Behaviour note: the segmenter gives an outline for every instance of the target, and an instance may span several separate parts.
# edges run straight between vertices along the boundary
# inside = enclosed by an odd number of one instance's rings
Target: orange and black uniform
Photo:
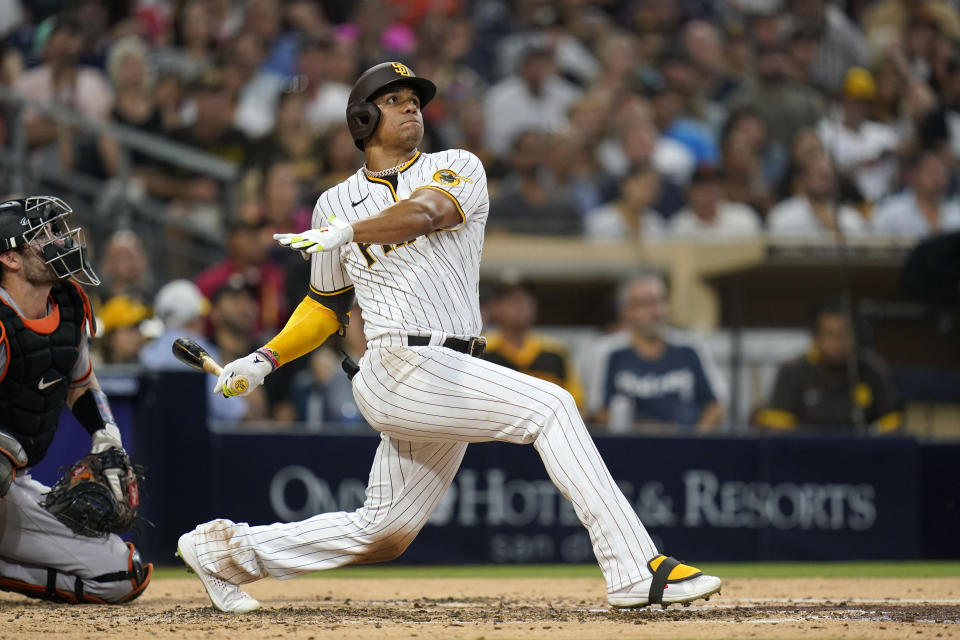
[[[153,565],[143,563],[135,547],[114,534],[97,537],[77,535],[40,504],[50,489],[31,477],[28,469],[43,459],[57,430],[70,390],[89,385],[93,372],[85,340],[94,334],[93,317],[87,295],[74,281],[61,281],[52,287],[45,317],[34,319],[24,318],[7,292],[0,293],[0,431],[22,447],[27,468],[18,470],[0,502],[0,590],[66,603],[124,603],[137,598],[147,588],[152,576]],[[92,433],[89,423],[76,414],[81,425]]]
[[[575,369],[572,365],[566,345],[549,338],[529,331],[526,335],[522,347],[518,348],[505,340],[499,332],[495,331],[487,334],[487,344],[482,358],[491,362],[559,385],[571,394],[579,407],[583,406],[583,390]]]
[[[875,433],[886,433],[898,430],[901,426],[903,418],[899,399],[886,366],[873,354],[862,354],[858,363],[858,384],[852,390],[846,365],[830,366],[823,363],[819,351],[812,347],[805,355],[784,364],[779,368],[769,404],[755,413],[754,421],[758,426],[774,430],[790,431],[800,428],[810,429],[837,430],[854,427],[853,406],[854,401],[863,412],[864,423]]]
[[[22,318],[17,310],[0,299],[0,348],[4,349],[0,374],[0,406],[3,410],[1,427],[15,436],[29,455],[28,467],[41,461],[54,438],[70,387],[86,383],[90,375],[89,362],[82,379],[72,379],[80,353],[80,342],[85,339],[84,326],[92,336],[92,315],[89,302],[83,290],[70,280],[56,285],[51,292],[52,311],[40,321]]]

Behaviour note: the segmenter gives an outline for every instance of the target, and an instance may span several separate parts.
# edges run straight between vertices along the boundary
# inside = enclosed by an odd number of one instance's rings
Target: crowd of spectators
[[[424,152],[458,146],[477,154],[487,167],[492,202],[488,232],[582,236],[591,241],[704,242],[754,238],[764,234],[836,241],[835,234],[913,238],[960,229],[960,14],[953,0],[443,0],[438,2],[390,0],[0,0],[0,83],[32,101],[51,101],[94,120],[111,120],[235,163],[242,170],[235,199],[224,199],[228,184],[139,150],[125,155],[111,136],[65,126],[29,106],[18,121],[9,107],[0,104],[0,144],[11,144],[11,124],[22,123],[31,156],[58,167],[108,181],[128,167],[142,193],[164,204],[167,215],[225,240],[226,255],[203,273],[182,273],[210,303],[203,315],[175,321],[204,337],[229,361],[276,332],[304,292],[307,266],[294,252],[276,250],[270,235],[306,227],[316,196],[358,169],[362,162],[343,120],[347,96],[358,71],[383,60],[399,59],[438,84],[438,94],[425,113]],[[171,265],[150,265],[135,227],[116,232],[96,248],[106,282],[98,300],[104,321],[103,358],[114,363],[135,360],[143,339],[128,331],[159,310],[157,270],[170,275]],[[332,369],[326,351],[283,380],[298,391],[291,396],[267,388],[265,400],[251,400],[250,415],[289,418],[330,413],[355,419],[341,392],[319,391]],[[717,423],[718,391],[703,371],[692,388],[701,405],[685,422]],[[653,353],[666,346],[635,317],[633,330]]]
[[[108,119],[191,146],[240,165],[244,175],[239,206],[224,212],[219,199],[224,184],[135,150],[131,168],[146,191],[201,228],[221,233],[242,213],[259,216],[276,229],[303,224],[317,195],[361,163],[344,127],[344,104],[357,71],[385,59],[400,59],[439,84],[439,96],[426,114],[425,151],[458,145],[479,155],[488,167],[493,204],[489,229],[525,233],[578,234],[604,241],[629,228],[641,240],[752,237],[760,233],[818,235],[839,227],[848,234],[921,235],[960,227],[955,174],[960,134],[960,16],[950,0],[726,0],[718,2],[653,0],[502,0],[413,3],[388,0],[319,3],[301,0],[51,0],[34,2],[4,1],[2,82],[29,99],[59,103],[93,119]],[[116,142],[61,126],[32,108],[23,120],[29,148],[68,169],[109,177],[121,170]],[[642,194],[625,194],[624,179],[641,174]]]

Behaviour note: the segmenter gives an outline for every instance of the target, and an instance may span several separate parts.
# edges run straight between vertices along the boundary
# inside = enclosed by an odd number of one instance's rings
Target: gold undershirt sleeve
[[[279,367],[312,351],[322,345],[330,335],[338,331],[340,323],[335,312],[307,295],[297,307],[281,331],[264,346],[276,354]]]

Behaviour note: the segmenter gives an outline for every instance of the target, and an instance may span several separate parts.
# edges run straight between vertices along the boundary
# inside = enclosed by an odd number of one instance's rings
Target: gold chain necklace
[[[381,178],[393,175],[398,173],[400,169],[410,162],[412,158],[410,158],[393,167],[378,171],[370,171],[364,164],[363,169],[366,176],[373,178]]]

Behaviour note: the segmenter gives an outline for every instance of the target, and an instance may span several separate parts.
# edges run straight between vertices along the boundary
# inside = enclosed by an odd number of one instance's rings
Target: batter
[[[399,62],[375,65],[360,76],[348,99],[347,120],[357,146],[365,152],[366,166],[319,198],[313,213],[313,230],[274,236],[283,245],[312,255],[311,289],[280,334],[259,350],[226,366],[214,391],[229,394],[229,378],[246,376],[251,391],[276,367],[312,350],[343,326],[355,295],[362,312],[368,348],[352,381],[357,404],[368,423],[382,435],[371,469],[364,505],[356,511],[321,514],[300,522],[256,526],[220,519],[200,525],[180,538],[177,552],[202,580],[215,607],[224,611],[247,612],[260,605],[237,586],[269,576],[282,579],[316,570],[394,559],[411,543],[452,482],[469,442],[492,441],[534,445],[550,476],[586,528],[607,584],[609,604],[619,607],[691,601],[720,591],[720,580],[660,554],[604,464],[569,393],[554,384],[482,360],[481,320],[478,302],[479,267],[489,204],[484,170],[477,156],[459,149],[424,155],[416,149],[424,136],[421,109],[436,93],[434,85]]]

